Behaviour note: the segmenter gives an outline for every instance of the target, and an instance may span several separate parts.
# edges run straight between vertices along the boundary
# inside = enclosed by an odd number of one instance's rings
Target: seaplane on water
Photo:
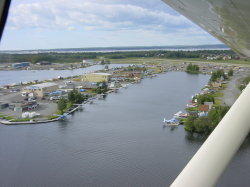
[[[55,114],[54,115],[59,117],[60,120],[66,120],[72,117],[73,116],[68,113],[65,113],[61,115]]]
[[[163,127],[170,126],[178,126],[179,124],[179,120],[173,117],[172,119],[168,120],[166,120],[165,117],[163,121],[164,123]]]

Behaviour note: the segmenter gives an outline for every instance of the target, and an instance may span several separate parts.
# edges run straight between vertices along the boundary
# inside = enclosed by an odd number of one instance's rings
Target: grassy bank
[[[180,58],[176,59],[168,58],[147,57],[141,57],[139,58],[132,58],[114,59],[110,59],[110,62],[114,64],[139,64],[146,63],[151,64],[166,63],[170,63],[177,64],[185,62],[190,63],[219,63],[235,65],[250,65],[250,61],[248,60],[208,60],[200,58]]]

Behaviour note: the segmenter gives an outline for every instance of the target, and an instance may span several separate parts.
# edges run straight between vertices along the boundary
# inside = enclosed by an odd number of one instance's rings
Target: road
[[[241,80],[250,75],[250,72],[248,71],[244,71],[246,72],[239,72],[232,77],[232,78],[229,82],[226,89],[224,91],[223,89],[224,96],[222,98],[222,103],[226,104],[228,106],[232,106],[241,93],[241,92],[238,88],[239,85]]]

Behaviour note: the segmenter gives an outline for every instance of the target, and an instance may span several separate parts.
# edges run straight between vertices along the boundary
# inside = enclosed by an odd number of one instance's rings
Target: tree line
[[[98,59],[102,57],[109,59],[135,58],[146,58],[150,57],[165,58],[203,58],[210,55],[219,55],[217,54],[226,55],[235,55],[234,51],[228,50],[208,50],[186,51],[172,51],[160,50],[158,51],[140,51],[118,52],[93,52],[61,53],[52,52],[48,53],[28,54],[16,54],[0,53],[0,63],[8,63],[28,61],[28,62],[35,63],[42,61],[47,61],[57,63],[65,63],[78,62],[84,59]]]

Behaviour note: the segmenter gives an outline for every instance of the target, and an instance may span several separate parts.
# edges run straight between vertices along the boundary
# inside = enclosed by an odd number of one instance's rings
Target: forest
[[[186,51],[174,51],[159,50],[155,51],[141,51],[119,52],[83,52],[67,53],[49,52],[43,53],[21,54],[16,54],[0,53],[0,63],[28,62],[35,63],[42,61],[47,61],[55,63],[66,63],[79,62],[85,59],[98,59],[102,58],[111,59],[136,58],[148,58],[152,57],[157,58],[168,58],[172,59],[185,58],[205,58],[212,55],[224,55],[237,56],[233,51],[229,50],[208,50]]]

